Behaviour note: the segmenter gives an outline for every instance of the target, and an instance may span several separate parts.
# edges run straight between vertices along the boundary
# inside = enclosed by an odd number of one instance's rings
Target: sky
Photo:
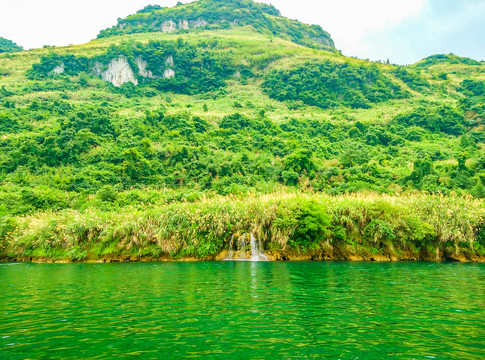
[[[389,60],[393,63],[404,65],[414,63],[430,55],[441,53],[451,53],[485,61],[485,0],[284,0],[258,0],[261,2],[270,3],[279,9],[284,16],[307,23],[320,25],[331,34],[337,47],[344,55],[373,60]],[[99,31],[115,24],[118,18],[123,18],[150,4],[173,6],[178,0],[0,0],[0,36],[12,40],[27,49],[38,48],[48,44],[57,46],[85,43],[95,38]],[[191,0],[180,1],[186,3]]]

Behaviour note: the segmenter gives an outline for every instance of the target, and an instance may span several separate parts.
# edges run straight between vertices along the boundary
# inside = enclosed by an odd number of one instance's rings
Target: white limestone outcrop
[[[95,75],[100,76],[105,81],[112,83],[114,86],[119,87],[124,84],[130,82],[138,86],[138,80],[126,57],[122,55],[117,58],[113,59],[107,66],[100,62],[96,62],[92,70]],[[160,78],[147,69],[148,63],[141,57],[137,57],[135,60],[137,67],[137,74],[142,77],[150,79],[156,79]],[[168,56],[165,61],[165,67],[163,77],[167,79],[175,77],[174,61],[173,56]]]
[[[50,75],[59,75],[65,72],[65,67],[64,63],[61,63],[61,64],[55,67],[49,74]]]
[[[145,61],[140,57],[136,58],[136,60],[138,68],[138,72],[140,76],[147,78],[154,79],[158,77],[154,76],[152,72],[146,69],[147,67],[147,62]]]
[[[166,67],[163,77],[166,78],[171,78],[175,76],[175,72],[173,68],[174,66],[174,61],[173,56],[169,55],[165,61]]]
[[[200,18],[200,19],[193,20],[179,19],[177,22],[173,20],[168,20],[163,22],[160,27],[161,31],[165,33],[171,33],[177,30],[187,30],[191,28],[194,28],[203,27],[209,24],[208,23],[205,19]]]
[[[166,69],[163,74],[164,78],[173,78],[175,75],[175,71],[172,69]]]
[[[169,55],[171,56],[168,56],[165,62],[168,67],[173,67],[174,65],[174,63],[173,56]]]
[[[101,73],[102,80],[112,83],[114,86],[119,87],[124,84],[130,82],[134,84],[134,85],[138,85],[138,81],[125,56],[121,56],[116,59],[113,59],[108,66],[108,69],[104,72]]]

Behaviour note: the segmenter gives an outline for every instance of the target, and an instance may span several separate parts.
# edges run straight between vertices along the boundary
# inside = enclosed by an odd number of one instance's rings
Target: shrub
[[[399,115],[394,118],[392,122],[409,127],[416,126],[435,132],[440,132],[451,135],[458,136],[464,133],[466,123],[464,113],[460,109],[445,105],[437,106],[430,105],[432,106],[421,106],[411,111]]]
[[[281,204],[278,208],[274,224],[276,228],[288,231],[290,234],[289,245],[294,248],[299,249],[307,249],[315,247],[324,239],[329,227],[331,223],[331,217],[327,212],[323,205],[312,200],[305,200],[301,201],[293,200],[289,202]]]
[[[329,108],[343,105],[355,108],[369,108],[371,103],[375,103],[390,99],[401,98],[406,95],[399,86],[395,85],[391,80],[384,75],[378,67],[374,66],[355,65],[348,63],[336,63],[329,61],[325,61],[318,63],[309,63],[287,70],[275,70],[268,72],[262,85],[265,92],[272,98],[282,101],[289,101],[289,108],[297,108],[301,103],[322,108]]]

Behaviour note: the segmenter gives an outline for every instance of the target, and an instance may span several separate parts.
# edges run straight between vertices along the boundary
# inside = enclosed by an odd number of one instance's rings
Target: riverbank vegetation
[[[213,259],[226,257],[231,243],[242,237],[249,237],[251,233],[260,241],[265,252],[271,259],[352,259],[381,260],[438,260],[477,261],[485,258],[485,201],[468,197],[415,194],[402,196],[379,195],[374,193],[340,196],[294,192],[280,192],[264,195],[230,196],[211,196],[192,201],[175,201],[153,206],[140,205],[136,207],[129,206],[112,211],[91,208],[81,211],[68,210],[15,217],[3,217],[0,224],[0,253],[3,260],[40,260],[47,259],[76,261],[95,260],[119,261],[123,260]]]

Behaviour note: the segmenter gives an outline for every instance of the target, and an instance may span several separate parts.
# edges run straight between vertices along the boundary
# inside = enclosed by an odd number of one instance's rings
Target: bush
[[[316,106],[324,109],[343,105],[355,108],[369,108],[371,103],[375,103],[390,99],[401,98],[406,95],[399,86],[395,85],[391,80],[384,75],[378,67],[374,66],[355,65],[347,63],[336,63],[329,61],[324,61],[320,63],[310,63],[288,70],[278,70],[270,71],[266,76],[262,86],[265,92],[272,98],[282,101],[289,101],[289,108],[295,108],[301,102],[307,105]]]
[[[430,87],[429,83],[422,77],[417,73],[411,70],[404,67],[399,67],[392,72],[392,73],[406,84],[412,89],[416,91],[422,91],[422,90]]]
[[[451,135],[458,136],[464,133],[466,122],[464,114],[460,109],[445,105],[437,106],[421,106],[411,111],[396,116],[393,121],[398,124],[408,127],[416,126],[435,132],[440,132]]]
[[[308,249],[316,247],[324,239],[329,227],[331,223],[331,217],[327,212],[323,205],[312,200],[306,200],[300,201],[295,200],[281,204],[277,211],[276,218],[274,222],[275,228],[287,231],[291,234],[288,244],[293,248],[298,249]]]
[[[96,196],[98,199],[104,202],[111,202],[111,203],[115,201],[117,197],[117,193],[114,188],[108,185],[106,185],[97,191]]]

